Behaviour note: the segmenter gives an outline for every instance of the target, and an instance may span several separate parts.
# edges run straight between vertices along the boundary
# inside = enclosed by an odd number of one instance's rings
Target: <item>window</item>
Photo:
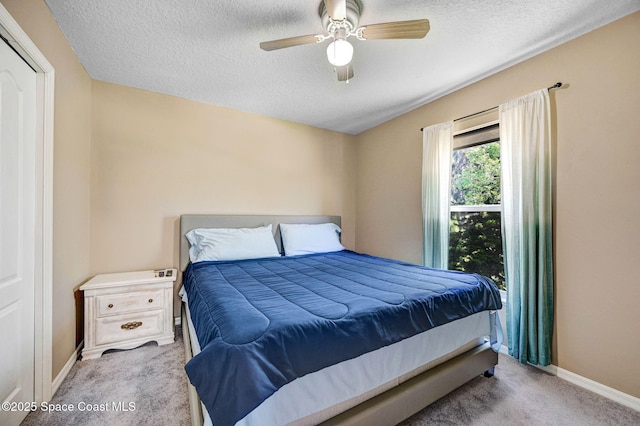
[[[450,220],[449,269],[478,273],[491,278],[502,291],[506,289],[502,248],[501,221],[500,164],[500,147],[498,125],[494,124],[478,131],[470,132],[454,137],[454,148],[452,162]]]

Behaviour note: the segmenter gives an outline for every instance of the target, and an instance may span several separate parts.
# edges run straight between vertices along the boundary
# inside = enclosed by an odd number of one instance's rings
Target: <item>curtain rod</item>
[[[494,109],[498,108],[498,106],[494,106],[494,107],[486,109],[482,111],[471,114],[458,118],[457,118],[452,121],[457,121],[472,117],[478,115],[494,110]],[[553,85],[547,88],[547,90],[550,90],[562,87],[563,83],[562,82],[558,82]],[[419,130],[423,132],[424,128],[424,127]]]

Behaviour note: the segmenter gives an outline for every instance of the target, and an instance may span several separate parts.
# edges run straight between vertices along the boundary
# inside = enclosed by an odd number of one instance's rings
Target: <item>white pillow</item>
[[[340,227],[332,223],[326,223],[322,224],[280,224],[280,228],[285,256],[292,256],[304,254],[323,253],[344,250],[345,248],[340,242]]]
[[[252,259],[257,258],[280,257],[272,232],[272,225],[262,227],[254,228],[200,228],[189,231],[186,236],[191,245],[189,252],[191,262],[231,260]]]

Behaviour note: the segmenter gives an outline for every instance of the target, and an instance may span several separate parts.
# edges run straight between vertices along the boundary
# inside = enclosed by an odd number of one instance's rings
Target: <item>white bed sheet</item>
[[[427,331],[412,337],[299,378],[282,387],[255,409],[236,424],[238,426],[262,426],[268,418],[268,424],[279,424],[312,425],[328,419],[364,401],[389,389],[428,369],[433,365],[444,361],[483,343],[490,332],[490,323],[497,314],[484,311]],[[200,352],[200,347],[191,319],[185,290],[181,289],[179,293],[185,304],[190,337],[192,344],[193,356]],[[202,405],[205,426],[213,424],[205,407]]]

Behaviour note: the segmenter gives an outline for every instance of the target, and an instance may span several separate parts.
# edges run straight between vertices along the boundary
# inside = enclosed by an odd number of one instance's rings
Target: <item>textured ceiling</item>
[[[364,0],[360,25],[425,18],[430,20],[431,30],[423,40],[379,40],[361,41],[350,37],[355,51],[352,63],[356,76],[347,84],[338,81],[333,69],[326,60],[326,41],[321,45],[314,44],[267,52],[259,48],[259,42],[302,35],[324,33],[318,11],[320,0],[287,0],[275,1],[253,0],[46,0],[60,27],[89,74],[96,79],[352,134],[356,134],[532,56],[640,9],[640,0],[383,0]]]

